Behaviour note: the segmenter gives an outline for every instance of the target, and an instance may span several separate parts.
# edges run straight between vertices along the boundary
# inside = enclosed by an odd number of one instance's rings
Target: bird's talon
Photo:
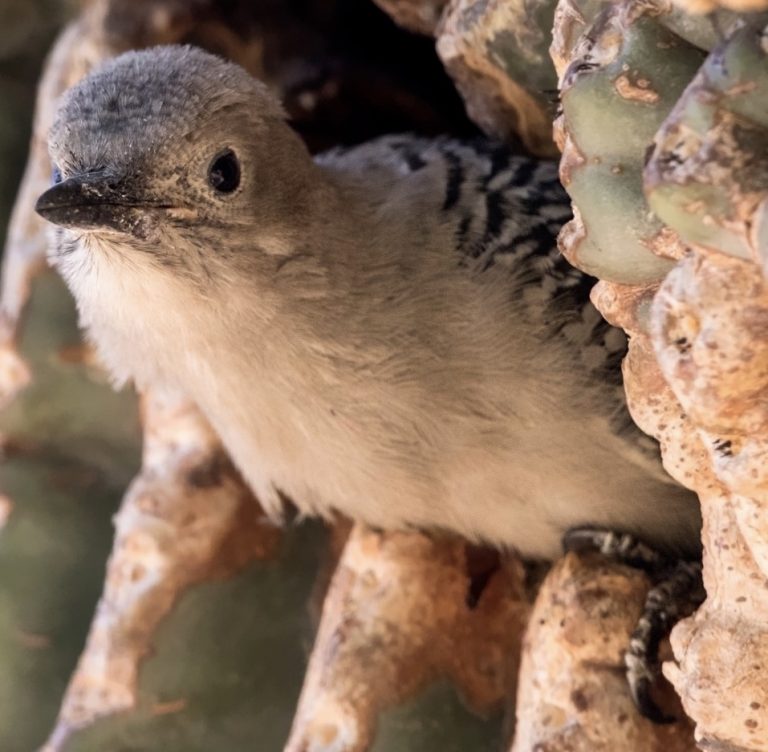
[[[631,669],[628,673],[628,683],[633,701],[639,713],[649,720],[656,724],[663,725],[674,723],[678,720],[676,717],[666,714],[652,698],[652,690],[653,684],[648,676],[633,676]]]
[[[563,535],[562,545],[565,552],[582,553],[592,551],[601,554],[609,559],[641,570],[650,573],[656,572],[667,564],[666,558],[655,550],[630,534],[617,532],[603,528],[579,527],[570,529]]]
[[[654,583],[647,595],[643,611],[632,634],[625,657],[629,689],[635,705],[642,715],[657,724],[675,723],[677,718],[665,714],[652,699],[651,691],[660,675],[658,654],[660,643],[677,621],[692,612],[704,598],[700,562],[679,561],[673,562],[631,535],[598,528],[581,527],[568,530],[562,539],[564,551],[581,553],[591,551],[598,553],[613,561],[639,569],[647,573]]]

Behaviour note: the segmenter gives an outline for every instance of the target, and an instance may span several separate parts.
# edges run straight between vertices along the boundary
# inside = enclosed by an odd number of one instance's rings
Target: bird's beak
[[[142,207],[125,189],[124,184],[104,171],[93,171],[73,176],[53,186],[40,196],[35,205],[35,211],[48,221],[66,228],[75,229],[107,229],[134,234],[141,223]]]

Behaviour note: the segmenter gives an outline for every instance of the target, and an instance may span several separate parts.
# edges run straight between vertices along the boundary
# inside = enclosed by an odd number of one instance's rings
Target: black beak
[[[71,177],[53,186],[39,197],[35,206],[35,211],[48,221],[66,228],[79,229],[108,229],[124,232],[134,233],[141,224],[142,213],[140,204],[125,189],[125,185],[113,176],[103,171],[92,171]]]

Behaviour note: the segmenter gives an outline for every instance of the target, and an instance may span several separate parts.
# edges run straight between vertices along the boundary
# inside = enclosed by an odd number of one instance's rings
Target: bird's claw
[[[630,534],[617,532],[601,528],[583,527],[569,529],[563,536],[562,545],[565,552],[583,552],[592,551],[600,554],[612,560],[641,570],[648,573],[653,573],[664,567],[668,562],[666,558],[657,551]]]
[[[562,539],[565,552],[596,552],[614,561],[642,570],[650,576],[654,584],[648,592],[642,613],[631,636],[629,647],[625,654],[629,690],[635,705],[642,715],[658,725],[676,722],[676,718],[663,712],[652,698],[652,690],[660,676],[658,652],[660,643],[677,621],[693,612],[704,599],[700,562],[682,561],[674,562],[630,535],[597,528],[576,528],[566,532]]]
[[[677,722],[677,718],[664,712],[658,705],[652,697],[652,689],[655,682],[646,675],[639,676],[635,674],[628,668],[627,675],[627,679],[632,699],[639,713],[646,718],[656,724],[661,725],[669,724]]]

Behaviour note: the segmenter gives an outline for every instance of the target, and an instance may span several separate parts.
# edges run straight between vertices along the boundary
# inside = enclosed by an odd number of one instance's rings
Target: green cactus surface
[[[566,255],[580,268],[603,279],[627,284],[651,282],[662,278],[673,262],[661,256],[663,223],[650,210],[643,195],[642,170],[645,156],[656,132],[703,60],[704,53],[667,29],[653,14],[637,11],[634,4],[604,7],[575,48],[575,57],[562,78],[563,126],[567,139],[561,170],[563,181],[579,213],[584,227],[563,245]]]
[[[654,152],[645,171],[647,193],[652,210],[687,241],[739,257],[759,260],[765,253],[766,237],[755,236],[754,229],[768,232],[764,218],[768,187],[768,29],[763,23],[750,23],[735,32],[729,39],[710,54],[659,132]]]

